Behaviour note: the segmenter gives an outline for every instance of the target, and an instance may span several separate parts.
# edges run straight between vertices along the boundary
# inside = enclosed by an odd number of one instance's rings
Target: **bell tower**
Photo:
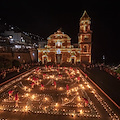
[[[91,41],[92,31],[90,30],[91,20],[90,22],[91,19],[88,15],[86,11],[85,10],[81,18],[80,19],[80,25],[78,37],[78,43],[80,50],[80,62],[83,63],[90,64],[91,62]]]

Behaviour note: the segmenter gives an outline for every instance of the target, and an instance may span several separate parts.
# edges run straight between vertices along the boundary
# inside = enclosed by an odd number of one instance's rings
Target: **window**
[[[11,43],[15,42],[13,40],[13,36],[11,35],[9,35],[10,44]]]
[[[9,38],[12,39],[13,37],[14,36],[10,35]]]
[[[25,42],[26,41],[22,38],[24,37],[21,37],[21,42]]]
[[[20,59],[20,56],[18,56],[18,59]]]
[[[83,52],[87,52],[87,46],[84,46],[83,48]]]
[[[88,26],[86,24],[85,29],[86,33],[88,30]]]
[[[16,48],[20,49],[21,47],[21,45],[15,45],[15,49]]]
[[[56,48],[61,48],[62,44],[59,40],[57,43],[56,41]]]
[[[85,41],[89,39],[90,38],[86,35],[85,34],[84,39]]]
[[[61,44],[60,43],[59,41],[57,44],[57,45],[59,48]]]

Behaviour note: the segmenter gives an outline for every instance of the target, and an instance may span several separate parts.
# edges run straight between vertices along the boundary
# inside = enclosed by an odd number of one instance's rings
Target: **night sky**
[[[27,31],[38,35],[46,39],[50,35],[56,31],[61,27],[62,27],[62,31],[63,31],[71,37],[72,41],[72,43],[77,43],[78,38],[79,26],[79,20],[85,9],[91,18],[91,30],[93,31],[92,40],[92,58],[97,61],[95,62],[101,61],[102,57],[102,55],[105,55],[106,59],[106,63],[120,63],[120,39],[119,35],[120,29],[120,13],[119,2],[107,0],[97,0],[91,1],[93,0],[86,1],[88,0],[71,1],[65,2],[67,1],[57,0],[51,3],[51,0],[48,1],[50,2],[31,0],[25,0],[21,1],[17,0],[1,0],[0,3],[0,15],[1,19],[8,23],[12,25],[17,26],[23,30],[23,31]]]

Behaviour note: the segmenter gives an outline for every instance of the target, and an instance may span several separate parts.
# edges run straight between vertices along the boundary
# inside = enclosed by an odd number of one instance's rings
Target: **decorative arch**
[[[43,55],[42,58],[42,64],[46,64],[48,60],[48,56],[47,55]]]
[[[58,41],[57,40],[56,45],[55,43],[56,48],[61,48],[62,46],[62,42]]]
[[[73,54],[70,58],[70,60],[72,64],[76,64],[76,56],[74,55]]]

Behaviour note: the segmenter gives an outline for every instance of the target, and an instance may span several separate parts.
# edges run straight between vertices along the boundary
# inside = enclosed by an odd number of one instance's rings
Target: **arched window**
[[[87,52],[87,47],[86,44],[83,48],[83,52]]]
[[[59,40],[57,43],[56,41],[56,48],[61,48],[62,44]]]
[[[86,33],[88,30],[88,26],[86,24],[85,29]]]

